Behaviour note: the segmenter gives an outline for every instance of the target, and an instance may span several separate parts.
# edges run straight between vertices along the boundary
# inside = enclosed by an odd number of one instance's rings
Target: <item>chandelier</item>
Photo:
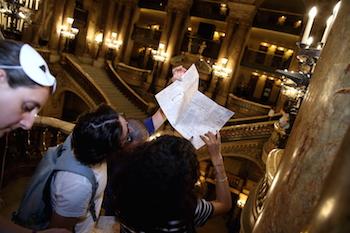
[[[40,0],[0,0],[0,25],[2,29],[15,33],[22,32],[24,23],[31,24],[31,16],[33,12],[39,9]]]

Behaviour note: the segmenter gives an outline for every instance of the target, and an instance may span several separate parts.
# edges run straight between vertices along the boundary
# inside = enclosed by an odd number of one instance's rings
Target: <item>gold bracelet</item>
[[[227,181],[228,179],[227,175],[225,178],[220,179],[216,179],[216,183],[217,182],[221,183]]]

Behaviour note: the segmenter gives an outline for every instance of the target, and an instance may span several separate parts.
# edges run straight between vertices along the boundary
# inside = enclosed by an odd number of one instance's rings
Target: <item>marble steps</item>
[[[98,86],[104,93],[107,97],[112,105],[120,112],[122,112],[128,117],[138,119],[143,119],[147,117],[146,113],[140,109],[133,103],[124,95],[122,93],[112,82],[103,67],[102,68],[91,66],[93,65],[79,63],[82,69],[83,69],[89,74],[91,78],[93,78]]]

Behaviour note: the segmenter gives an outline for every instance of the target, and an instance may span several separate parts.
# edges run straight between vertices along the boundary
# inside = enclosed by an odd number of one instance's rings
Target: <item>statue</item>
[[[199,55],[202,55],[203,52],[207,46],[205,41],[203,41],[200,46],[199,50],[198,51]]]

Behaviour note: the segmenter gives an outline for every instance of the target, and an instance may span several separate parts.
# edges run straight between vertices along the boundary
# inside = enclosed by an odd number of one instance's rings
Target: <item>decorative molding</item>
[[[193,0],[169,0],[167,6],[168,10],[173,10],[177,12],[188,12],[190,9],[193,3]]]

